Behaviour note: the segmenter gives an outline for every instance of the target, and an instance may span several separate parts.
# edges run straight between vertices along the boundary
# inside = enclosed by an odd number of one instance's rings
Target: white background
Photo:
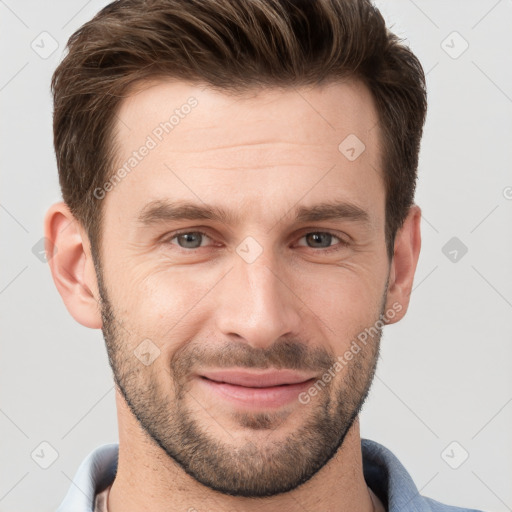
[[[389,447],[409,471],[422,494],[449,504],[499,512],[512,511],[512,336],[510,326],[512,306],[512,0],[401,0],[377,2],[393,31],[405,38],[428,72],[429,113],[422,145],[416,201],[423,209],[422,246],[409,312],[401,323],[384,328],[382,355],[372,392],[361,416],[362,434]],[[52,144],[50,79],[70,35],[107,3],[99,0],[38,2],[25,0],[0,0],[1,65],[0,69],[1,149],[0,223],[2,256],[0,266],[1,353],[0,358],[0,511],[52,511],[59,505],[81,460],[98,445],[117,440],[113,383],[100,331],[89,330],[76,323],[65,310],[46,265],[32,251],[42,237],[43,215],[51,203],[61,199]],[[30,455],[45,440],[59,453],[49,469],[41,469]],[[441,249],[454,236],[469,249],[453,263]],[[453,440],[457,442],[449,460],[454,465],[466,450],[470,457],[457,469],[451,469],[440,454]],[[50,52],[53,39],[59,46],[53,54],[44,59],[31,47],[38,45],[39,52]],[[470,47],[459,56],[466,40]]]

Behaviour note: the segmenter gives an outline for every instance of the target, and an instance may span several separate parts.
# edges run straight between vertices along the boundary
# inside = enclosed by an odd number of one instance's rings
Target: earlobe
[[[51,206],[45,217],[44,226],[46,245],[47,258],[54,282],[63,300],[66,307],[75,320],[86,327],[99,329],[102,325],[97,282],[88,239],[81,225],[72,214],[65,203],[60,202]]]
[[[401,228],[396,234],[394,248],[394,254],[390,270],[386,309],[392,308],[396,310],[397,314],[386,323],[395,323],[401,319],[405,314],[408,308],[413,282],[421,247],[421,234],[420,230],[421,218],[421,209],[416,204],[412,205],[406,218]]]

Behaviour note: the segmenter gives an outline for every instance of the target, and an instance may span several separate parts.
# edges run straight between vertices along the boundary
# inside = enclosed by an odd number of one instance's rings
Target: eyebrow
[[[180,202],[170,202],[166,200],[154,200],[145,205],[138,216],[138,222],[146,226],[173,221],[190,220],[209,220],[231,225],[240,223],[241,217],[235,213],[218,206],[179,201]],[[326,202],[307,207],[302,205],[293,209],[296,223],[315,222],[329,220],[346,220],[363,224],[371,224],[370,216],[366,210],[350,202],[340,201],[336,202]]]

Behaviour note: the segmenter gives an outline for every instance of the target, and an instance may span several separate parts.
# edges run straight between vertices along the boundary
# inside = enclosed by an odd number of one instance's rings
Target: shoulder
[[[411,512],[483,512],[478,510],[446,505],[435,500],[421,495],[411,476],[397,457],[386,447],[374,441],[367,439],[361,439],[364,478],[371,489],[379,498],[385,506],[388,512],[406,511]]]
[[[447,505],[439,502],[433,499],[427,497],[423,497],[423,500],[429,505],[431,512],[484,512],[479,510],[473,509],[464,508],[453,506]]]

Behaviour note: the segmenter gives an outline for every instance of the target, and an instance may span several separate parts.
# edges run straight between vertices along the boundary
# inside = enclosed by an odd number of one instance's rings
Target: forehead
[[[161,126],[170,121],[174,138],[184,135],[179,141],[181,146],[173,149],[196,151],[213,147],[220,142],[230,142],[234,145],[259,142],[257,130],[263,128],[267,139],[302,143],[332,145],[335,149],[343,136],[351,133],[356,134],[370,144],[378,131],[374,129],[379,121],[371,92],[361,81],[349,80],[326,83],[320,86],[252,89],[239,92],[212,89],[208,86],[188,83],[172,79],[156,79],[135,84],[128,96],[118,107],[116,133],[127,143],[134,134],[132,128],[159,136],[159,127],[164,130],[163,136],[171,134]],[[190,117],[189,122],[181,122]]]
[[[311,87],[254,89],[237,94],[174,80],[162,80],[140,85],[121,104],[116,114],[116,169],[124,168],[123,178],[107,196],[108,202],[114,203],[122,199],[140,211],[148,202],[168,198],[193,199],[212,204],[228,203],[262,208],[261,198],[274,199],[273,203],[286,208],[298,202],[306,204],[319,200],[335,200],[349,198],[363,206],[384,193],[379,142],[378,116],[371,93],[360,81],[345,81]]]

